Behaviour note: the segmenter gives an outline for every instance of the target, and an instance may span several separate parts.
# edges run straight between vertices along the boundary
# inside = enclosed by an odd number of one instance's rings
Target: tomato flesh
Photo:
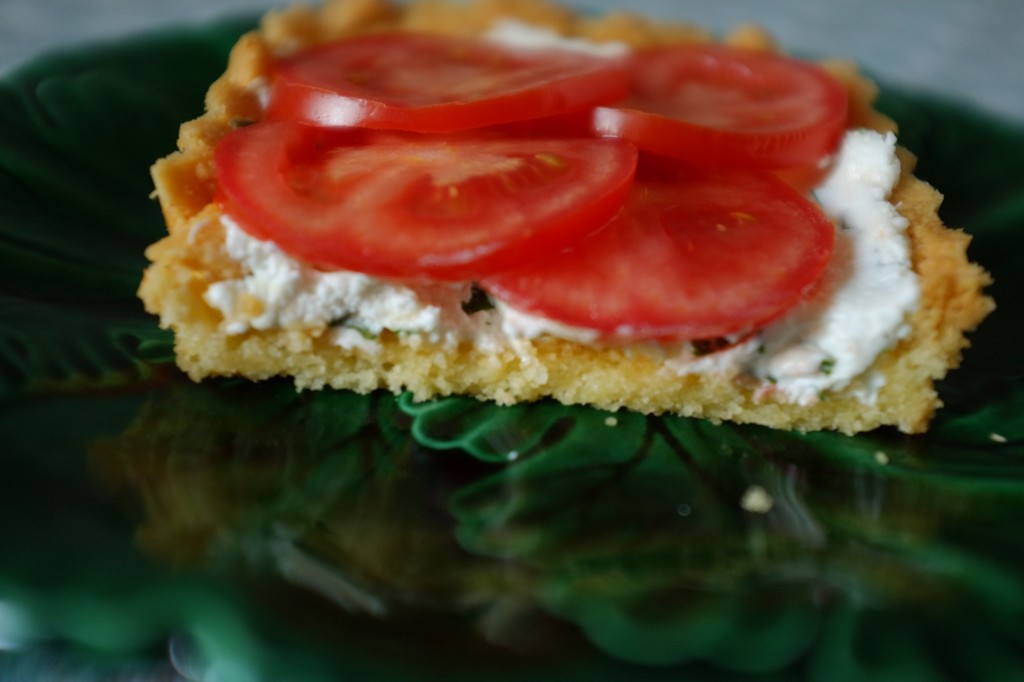
[[[253,236],[274,241],[288,254],[320,268],[353,270],[377,276],[409,279],[468,280],[520,265],[539,255],[562,249],[608,222],[623,204],[632,184],[637,158],[636,148],[622,141],[594,139],[534,139],[471,134],[444,136],[315,127],[287,121],[257,123],[229,133],[218,145],[215,156],[222,210]]]
[[[787,169],[791,172],[819,169],[836,148],[847,123],[847,96],[843,84],[818,66],[779,55],[717,45],[696,45],[659,48],[636,53],[633,57],[631,95],[616,107],[598,107],[594,113],[594,127],[598,134],[630,140],[641,149],[680,159],[702,167],[725,167]]]
[[[215,153],[221,209],[254,237],[273,241],[287,253],[318,268],[351,270],[385,278],[478,282],[496,298],[527,313],[600,333],[606,340],[712,339],[743,334],[764,326],[807,297],[831,259],[835,228],[820,210],[785,182],[805,191],[819,180],[846,127],[846,88],[820,68],[781,56],[714,45],[657,48],[618,61],[560,51],[524,52],[475,40],[406,33],[363,36],[305,51],[276,64],[266,120],[227,134]]]
[[[326,126],[355,126],[423,132],[445,132],[475,128],[529,118],[537,118],[579,111],[620,100],[628,93],[629,79],[625,61],[556,50],[517,50],[480,40],[411,33],[396,33],[358,37],[307,50],[276,64],[267,118],[296,120]]]
[[[682,172],[676,177],[639,177],[626,205],[611,223],[569,249],[510,272],[494,274],[481,283],[496,298],[526,312],[572,326],[595,330],[607,337],[637,339],[708,339],[746,332],[764,325],[805,297],[824,271],[832,252],[835,228],[816,206],[768,172],[723,171],[706,173]]]

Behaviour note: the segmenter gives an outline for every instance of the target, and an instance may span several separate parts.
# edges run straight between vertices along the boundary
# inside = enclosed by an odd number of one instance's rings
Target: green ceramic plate
[[[172,149],[179,122],[194,116],[244,22],[168,34],[41,59],[0,83],[0,679],[299,680],[407,679],[584,680],[1010,680],[1024,677],[1024,378],[1022,277],[1016,263],[1024,246],[1024,131],[938,99],[886,90],[882,105],[903,125],[902,141],[921,155],[920,174],[947,192],[946,218],[975,234],[974,255],[994,272],[1000,308],[977,335],[965,366],[942,389],[947,404],[928,436],[909,437],[885,430],[854,438],[830,434],[801,435],[682,419],[607,414],[545,403],[502,409],[459,398],[418,406],[390,396],[327,392],[296,394],[287,383],[187,382],[169,363],[170,341],[134,298],[145,246],[164,232],[146,172],[151,161]]]

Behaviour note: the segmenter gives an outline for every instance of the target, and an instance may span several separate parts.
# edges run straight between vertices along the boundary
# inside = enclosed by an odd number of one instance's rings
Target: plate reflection
[[[98,477],[142,512],[135,537],[148,554],[180,567],[200,567],[260,583],[297,586],[305,596],[290,604],[263,589],[263,604],[291,624],[340,637],[331,645],[360,647],[353,621],[379,637],[414,632],[439,642],[426,656],[433,665],[469,657],[526,665],[571,660],[590,647],[619,662],[659,671],[688,667],[725,673],[795,674],[802,679],[986,679],[1023,670],[1024,540],[1014,529],[1024,511],[1024,478],[1007,439],[977,438],[951,423],[926,440],[885,432],[853,438],[832,434],[795,434],[676,418],[607,413],[543,402],[504,409],[462,398],[417,405],[403,398],[332,391],[297,393],[287,384],[228,382],[198,385],[179,382],[144,407],[121,436],[96,444],[91,461]],[[296,603],[311,607],[317,618],[306,619]]]

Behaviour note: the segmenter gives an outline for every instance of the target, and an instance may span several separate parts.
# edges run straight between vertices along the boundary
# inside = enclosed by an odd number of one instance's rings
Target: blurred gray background
[[[562,0],[567,4],[599,11],[617,6],[661,17],[686,18],[721,32],[749,20],[763,24],[791,51],[809,55],[851,57],[888,84],[948,96],[1009,119],[1024,120],[1024,0]],[[170,26],[193,24],[287,4],[288,0],[31,0],[0,0],[0,75],[41,53]]]

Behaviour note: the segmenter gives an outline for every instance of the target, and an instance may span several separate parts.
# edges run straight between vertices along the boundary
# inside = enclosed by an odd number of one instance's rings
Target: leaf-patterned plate
[[[204,92],[246,21],[60,54],[28,65],[0,83],[0,679],[287,680],[387,679],[606,680],[1004,680],[1024,678],[1024,381],[1022,280],[1015,262],[1024,242],[1024,130],[929,96],[886,90],[881,105],[901,122],[903,143],[920,155],[919,173],[947,193],[944,217],[974,233],[973,255],[993,271],[999,309],[976,336],[964,366],[941,386],[946,405],[929,435],[909,437],[885,429],[854,438],[568,408],[546,402],[503,409],[459,397],[419,405],[402,398],[329,391],[297,394],[286,382],[186,381],[170,363],[170,340],[134,299],[145,246],[164,232],[158,209],[149,198],[148,164],[172,148],[179,122],[198,114]]]

